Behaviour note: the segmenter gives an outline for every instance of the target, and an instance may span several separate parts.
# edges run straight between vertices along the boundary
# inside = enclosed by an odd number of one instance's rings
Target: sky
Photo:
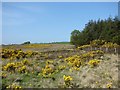
[[[75,3],[71,2],[3,2],[2,5],[2,44],[20,44],[26,41],[29,41],[33,43],[46,43],[53,42],[70,41],[70,36],[72,31],[76,29],[82,31],[89,20],[98,20],[99,18],[102,19],[106,19],[110,16],[113,17],[118,15],[118,3],[116,2],[73,2]]]

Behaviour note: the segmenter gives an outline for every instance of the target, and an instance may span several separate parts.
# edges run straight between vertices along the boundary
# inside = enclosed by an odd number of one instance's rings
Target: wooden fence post
[[[91,52],[92,50],[92,45],[91,47]]]
[[[117,53],[116,47],[115,49],[115,53]]]
[[[106,52],[108,52],[108,47],[106,47]]]

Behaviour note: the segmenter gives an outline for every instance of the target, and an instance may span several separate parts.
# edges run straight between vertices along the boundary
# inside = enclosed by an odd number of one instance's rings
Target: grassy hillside
[[[2,88],[3,90],[7,88],[118,88],[118,54],[112,54],[106,53],[100,50],[96,50],[90,51],[82,50],[79,48],[74,48],[74,46],[63,44],[45,44],[40,45],[36,44],[31,46],[27,45],[11,46],[3,47],[2,52],[1,50],[2,56],[2,71],[0,75],[2,76]],[[15,49],[19,48],[19,50]]]

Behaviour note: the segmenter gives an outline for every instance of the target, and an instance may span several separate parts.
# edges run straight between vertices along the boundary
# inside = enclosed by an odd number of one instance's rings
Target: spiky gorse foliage
[[[95,47],[102,48],[102,47],[109,48],[118,48],[120,46],[118,44],[110,42],[106,42],[105,40],[101,40],[97,39],[98,40],[94,40],[89,43],[91,44],[83,45],[76,48],[80,49],[89,48]]]
[[[110,89],[111,87],[112,89],[112,83],[109,83],[105,86]]]
[[[45,77],[49,76],[54,72],[53,68],[50,67],[48,63],[45,67],[46,68],[42,68],[42,75]]]
[[[111,48],[118,48],[120,46],[118,44],[110,42],[104,42],[106,43],[102,45],[102,47]]]
[[[21,86],[14,83],[10,85],[9,84],[6,88],[8,89],[17,90],[22,90],[22,87]]]
[[[74,67],[80,67],[81,63],[82,65],[82,61],[80,57],[81,56],[75,55],[67,58],[65,58],[65,61],[67,61],[68,65]]]
[[[94,40],[90,42],[90,44],[77,47],[78,50],[83,50],[88,51],[99,50],[104,51],[106,53],[113,53],[118,54],[120,46],[120,45],[117,44],[112,42],[106,42],[105,40],[101,40],[97,39],[99,40]]]
[[[70,76],[63,75],[65,76],[63,76],[64,82],[64,83],[68,88],[71,84],[71,81],[74,79]]]
[[[27,70],[26,66],[27,66],[31,63],[26,59],[23,60],[19,62],[12,62],[8,63],[5,65],[4,65],[2,69],[6,71],[13,72],[18,72],[23,73],[27,72]]]
[[[87,63],[92,67],[93,67],[97,66],[100,62],[100,60],[94,59],[92,60],[91,60]]]
[[[76,47],[79,49],[88,48],[92,46],[90,45],[82,45],[84,46],[80,46]]]
[[[15,50],[11,49],[2,49],[2,59],[8,59],[13,60],[23,58],[29,58],[37,54],[38,54],[38,52],[28,51],[25,52],[20,49]]]
[[[65,65],[59,65],[59,70],[63,70],[67,67]]]
[[[89,45],[98,47],[105,44],[105,40],[101,40],[97,39],[98,40],[94,40],[89,43],[91,44]]]

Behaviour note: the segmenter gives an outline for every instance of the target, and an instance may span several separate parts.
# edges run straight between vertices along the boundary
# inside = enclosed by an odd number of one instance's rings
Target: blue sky
[[[97,2],[85,3],[81,2],[77,3],[63,2],[56,3],[50,2],[44,2],[46,3],[40,2],[16,2],[18,3],[12,2],[7,2],[9,3],[3,2],[2,5],[2,43],[5,44],[18,44],[22,43],[26,41],[30,41],[33,43],[39,43],[50,42],[69,41],[70,39],[70,34],[74,29],[83,30],[84,27],[87,22],[92,19],[95,20],[102,19],[106,19],[110,16],[113,17],[118,15],[118,3],[116,2],[102,2],[104,3]]]

